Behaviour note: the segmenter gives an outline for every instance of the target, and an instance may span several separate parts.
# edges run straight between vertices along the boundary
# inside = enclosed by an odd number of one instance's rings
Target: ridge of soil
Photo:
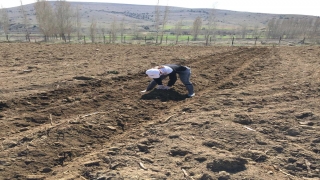
[[[5,44],[0,44],[2,59],[0,63],[1,76],[0,103],[0,136],[1,140],[0,163],[0,179],[202,179],[318,179],[320,167],[319,124],[320,87],[319,60],[320,48],[315,46],[293,47],[229,47],[167,46],[114,45],[38,44]],[[154,90],[147,94],[139,94],[147,85],[150,80],[145,74],[145,70],[153,66],[167,63],[177,63],[191,67],[192,73],[191,80],[194,84],[196,94],[195,98],[187,98],[185,89],[179,79],[172,90]]]

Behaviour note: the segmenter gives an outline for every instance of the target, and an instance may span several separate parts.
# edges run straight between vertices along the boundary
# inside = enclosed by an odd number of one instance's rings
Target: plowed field
[[[213,47],[185,46],[167,46],[75,44],[11,44],[1,43],[0,48],[0,179],[49,179],[109,179],[196,179],[201,180],[222,179],[320,179],[320,48],[316,46],[286,47]],[[194,84],[196,96],[192,98],[186,98],[186,90],[179,79],[172,90],[155,90],[143,95],[138,92],[145,89],[150,80],[145,74],[145,70],[154,66],[167,63],[175,63],[190,66],[192,73],[191,80]]]

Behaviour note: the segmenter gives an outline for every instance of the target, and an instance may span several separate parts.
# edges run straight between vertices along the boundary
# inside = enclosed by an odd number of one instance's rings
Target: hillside
[[[76,2],[70,2],[72,7],[80,7],[82,25],[83,27],[83,32],[87,30],[93,18],[97,20],[98,28],[107,28],[114,19],[118,21],[125,18],[126,29],[131,29],[134,25],[138,25],[140,28],[146,26],[152,26],[154,18],[154,14],[155,6],[122,4],[108,3],[98,3]],[[215,12],[215,19],[218,29],[234,29],[242,25],[246,25],[249,29],[257,26],[261,28],[264,28],[269,20],[273,18],[278,19],[289,19],[293,17],[303,19],[313,18],[313,16],[295,15],[266,14],[258,13],[240,12],[216,9]],[[183,18],[184,28],[189,28],[196,17],[199,16],[204,20],[203,24],[205,26],[208,13],[212,9],[193,9],[174,7],[170,7],[170,11],[167,29],[173,29],[176,22]],[[8,8],[11,27],[11,32],[17,32],[21,31],[23,19],[21,14],[20,7],[15,7],[13,8]],[[25,10],[27,11],[27,15],[30,22],[30,28],[37,32],[37,22],[35,16],[35,11],[32,3],[24,6]],[[164,8],[162,5],[161,10],[163,15]]]

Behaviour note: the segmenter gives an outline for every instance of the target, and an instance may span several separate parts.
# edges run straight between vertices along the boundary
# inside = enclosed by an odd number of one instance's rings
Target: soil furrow
[[[135,169],[133,164],[140,161],[151,167],[158,167],[163,170],[140,172],[147,177],[161,174],[168,178],[181,179],[174,169],[171,174],[162,171],[169,171],[172,163],[189,172],[193,176],[204,171],[217,175],[214,170],[206,169],[206,159],[213,160],[211,156],[203,155],[203,151],[220,158],[221,153],[228,156],[239,155],[251,159],[246,166],[250,169],[253,163],[257,163],[254,152],[264,158],[260,161],[271,166],[273,162],[292,173],[295,169],[290,165],[295,164],[298,174],[306,167],[300,165],[301,159],[294,158],[289,166],[284,166],[275,159],[282,158],[282,162],[286,162],[286,156],[295,155],[289,151],[303,149],[303,153],[297,154],[302,158],[306,158],[312,163],[316,162],[314,158],[319,149],[317,136],[313,132],[316,128],[318,116],[316,110],[306,103],[318,97],[316,85],[318,81],[310,83],[308,79],[296,81],[283,73],[277,74],[282,68],[289,70],[289,64],[296,73],[301,71],[302,76],[316,76],[317,72],[307,73],[307,65],[303,64],[292,66],[278,48],[258,47],[209,47],[199,48],[191,47],[179,48],[175,47],[111,46],[89,46],[81,52],[70,55],[70,50],[65,51],[59,45],[45,47],[39,46],[42,60],[53,51],[49,49],[59,47],[59,51],[45,63],[38,64],[21,80],[21,84],[8,84],[6,79],[2,96],[7,98],[0,101],[0,136],[1,140],[0,163],[0,175],[9,179],[25,179],[29,175],[37,175],[49,178],[68,178],[64,172],[68,171],[71,178],[79,178],[82,174],[85,178],[94,179],[98,177],[97,169],[105,170],[109,168],[111,174],[116,170],[126,170],[126,166],[133,167],[133,172],[139,174],[141,169]],[[186,89],[178,80],[174,88],[167,91],[155,90],[141,96],[139,92],[145,88],[150,80],[143,72],[148,68],[163,63],[180,63],[192,68],[191,80],[195,85],[196,98],[186,98]],[[254,175],[243,169],[233,175],[235,179],[242,177],[252,178]],[[26,67],[33,63],[42,61],[36,58],[28,62],[15,62],[11,65]],[[30,88],[24,80],[39,79],[41,85]],[[319,166],[311,164],[309,176],[314,177]],[[58,73],[46,79],[34,78],[39,70],[40,75]],[[129,155],[127,163],[123,164],[126,160],[117,155],[116,151]],[[301,137],[306,135],[312,136],[311,142],[303,144],[306,139]],[[157,151],[169,155],[160,161]],[[300,102],[304,104],[305,111],[297,111]],[[199,165],[203,170],[191,171]],[[261,178],[271,179],[271,173]],[[159,159],[145,158],[146,154]],[[267,149],[271,153],[258,154]],[[104,162],[95,162],[98,156]],[[289,83],[298,83],[291,88]],[[10,94],[10,89],[18,90]],[[289,103],[294,106],[286,107]]]
[[[61,165],[66,161],[70,161],[59,157],[66,151],[72,151],[75,157],[81,157],[88,152],[82,149],[89,145],[98,150],[100,149],[102,144],[120,132],[123,127],[126,130],[144,121],[165,117],[160,111],[166,111],[179,106],[187,106],[196,100],[187,100],[183,93],[184,88],[180,87],[163,95],[161,91],[155,91],[137,101],[139,95],[134,91],[140,88],[144,85],[139,81],[145,74],[136,74],[129,76],[121,76],[106,80],[91,80],[72,86],[62,89],[55,90],[32,95],[21,99],[15,99],[8,103],[9,108],[12,114],[19,114],[23,113],[27,122],[13,124],[23,132],[11,136],[2,142],[16,141],[16,145],[12,147],[8,146],[11,155],[22,153],[20,148],[25,147],[24,151],[28,150],[28,153],[23,153],[22,157],[26,156],[32,159],[33,166],[29,170],[34,171],[39,163],[37,159],[44,156],[57,157],[46,161],[43,166],[51,167]],[[218,63],[212,70],[221,73],[218,78],[228,77],[234,69],[224,71],[227,66],[237,67],[250,62],[252,57],[245,58],[235,61],[230,57],[248,53],[249,49],[241,48],[228,55],[218,55],[216,59],[204,58],[200,58],[193,61],[197,64],[210,63]],[[76,117],[86,112],[88,114],[95,112],[103,112],[103,117],[95,122],[86,122]],[[40,152],[33,150],[27,149],[25,143],[30,144],[36,148],[42,144],[47,144]],[[54,122],[53,126],[44,125],[47,127],[37,130],[33,129],[40,124],[47,124],[51,121],[49,113]],[[152,96],[155,100],[158,98],[167,99],[166,103],[156,103],[148,99]],[[197,85],[195,89],[199,89],[198,94],[202,94],[201,89],[206,89],[205,87]],[[199,72],[195,63],[188,63],[195,69],[195,73]],[[115,127],[120,130],[115,132],[109,128],[110,126]],[[66,144],[62,142],[72,141],[73,143]],[[16,165],[22,167],[23,161]],[[207,78],[216,78],[209,74]],[[174,103],[174,100],[179,100],[181,103]],[[231,59],[230,63],[224,59]],[[10,108],[13,103],[15,108]],[[83,113],[78,113],[80,108]],[[128,110],[133,111],[128,115]],[[69,122],[63,123],[69,118]],[[148,109],[146,113],[142,110]],[[211,82],[207,86],[212,86]],[[8,153],[7,150],[2,153]],[[205,69],[202,73],[206,73]],[[127,100],[131,98],[131,102]],[[12,111],[16,108],[16,112]],[[60,141],[61,143],[55,144]]]

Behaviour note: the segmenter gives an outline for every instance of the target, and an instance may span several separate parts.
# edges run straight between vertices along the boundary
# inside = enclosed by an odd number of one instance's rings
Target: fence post
[[[258,38],[259,37],[256,37],[255,40],[255,46]]]
[[[279,42],[279,46],[282,38],[280,35]]]
[[[145,37],[145,45],[146,43],[146,35]]]
[[[232,47],[234,44],[234,37],[233,35],[232,42]]]
[[[6,35],[6,40],[9,41],[8,35]]]

